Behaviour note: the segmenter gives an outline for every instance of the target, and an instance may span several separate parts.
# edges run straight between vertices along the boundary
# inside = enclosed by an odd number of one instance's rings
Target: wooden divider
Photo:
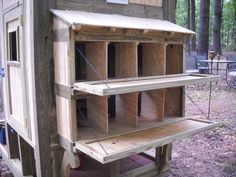
[[[166,62],[165,57],[166,59],[166,45],[164,44],[142,44],[142,72],[143,76],[165,75]],[[158,90],[148,91],[142,92],[141,99],[141,116],[144,120],[139,119],[141,120],[139,121],[162,121],[164,117],[164,107],[165,93],[165,89],[162,89]]]
[[[96,70],[96,73],[87,63],[86,68],[86,74],[87,80],[92,81],[96,80],[107,79],[107,50],[108,46],[107,42],[88,42],[90,43],[86,43],[86,55],[92,65]],[[88,121],[90,126],[104,133],[108,134],[108,97],[91,96],[87,98],[87,115]]]
[[[183,92],[182,87],[177,87],[179,88],[170,88],[166,89],[165,108],[165,116],[172,116],[176,117],[179,116],[184,116],[183,107],[184,106],[183,101]],[[167,45],[166,51],[167,49],[166,56],[166,74],[178,74],[183,72],[183,46],[181,45]]]
[[[116,78],[136,77],[137,75],[137,43],[115,43],[115,61]],[[132,93],[128,94],[118,95],[116,97],[116,120],[123,122],[127,125],[134,127],[137,127],[138,123],[137,119],[138,105],[138,93]]]

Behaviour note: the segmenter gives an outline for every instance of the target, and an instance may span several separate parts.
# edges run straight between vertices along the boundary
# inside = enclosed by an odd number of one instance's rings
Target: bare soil
[[[220,126],[212,130],[207,131],[187,139],[173,142],[173,150],[171,166],[171,173],[169,177],[236,177],[236,90],[230,89],[223,79],[217,83],[213,83],[212,88],[212,92],[211,109],[210,120],[220,122]],[[209,101],[209,84],[201,84],[199,85],[188,86],[186,89],[186,94],[190,96],[197,105],[207,114]],[[186,116],[201,115],[201,118],[206,118],[192,102],[186,97]],[[7,167],[1,159],[0,162],[0,177],[12,177],[12,175]]]

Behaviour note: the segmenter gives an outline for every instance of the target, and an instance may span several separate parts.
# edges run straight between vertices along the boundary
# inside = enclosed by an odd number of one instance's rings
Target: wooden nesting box
[[[6,132],[6,144],[0,144],[0,151],[3,158],[7,163],[15,176],[59,177],[62,168],[62,177],[69,164],[75,167],[75,160],[78,152],[91,160],[100,162],[101,168],[108,165],[111,170],[110,176],[114,177],[129,176],[154,176],[169,170],[168,166],[171,149],[171,141],[183,138],[216,126],[214,123],[191,118],[184,117],[184,85],[216,80],[216,76],[184,74],[184,38],[195,33],[164,20],[170,20],[174,13],[174,4],[172,0],[44,0],[37,1],[27,0],[0,0],[0,18],[1,58],[5,73],[3,80],[4,104],[5,119],[3,120]],[[153,160],[151,165],[129,171],[124,162],[133,155],[141,155]],[[149,149],[154,149],[154,157],[150,157],[150,153],[145,151]],[[61,156],[65,149],[64,160],[61,162]]]
[[[193,74],[184,74],[184,52],[183,48],[185,36],[193,34],[193,32],[166,21],[125,16],[78,11],[50,10],[54,15],[53,23],[54,33],[54,55],[56,94],[57,117],[57,124],[61,145],[67,150],[73,152],[82,152],[102,163],[110,163],[129,156],[135,154],[170,143],[174,140],[189,136],[215,126],[213,123],[196,119],[184,117],[184,99],[183,90],[185,85],[215,80],[216,76]]]

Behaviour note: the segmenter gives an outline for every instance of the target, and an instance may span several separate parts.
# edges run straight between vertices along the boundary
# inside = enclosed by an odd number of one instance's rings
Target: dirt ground
[[[236,89],[230,90],[224,81],[220,81],[217,85],[213,82],[210,120],[220,122],[220,127],[207,131],[187,139],[173,142],[173,150],[171,166],[172,170],[170,177],[236,177]],[[209,93],[209,84],[204,85],[188,86],[185,93],[190,96],[205,113],[208,113]],[[186,116],[194,115],[198,115],[201,113],[198,108],[197,109],[187,97],[186,99]],[[201,117],[206,118],[203,114]]]
[[[236,89],[229,89],[229,88],[224,80],[212,84],[212,96],[210,120],[220,122],[220,127],[207,131],[187,139],[173,142],[173,152],[171,166],[171,173],[169,177],[236,177]],[[186,94],[190,96],[206,114],[208,110],[209,90],[209,84],[201,85],[194,85],[186,87]],[[202,113],[192,103],[187,97],[186,100],[186,116],[197,115]],[[3,161],[0,159],[0,177],[10,177],[12,176]],[[205,118],[203,114],[201,118]]]

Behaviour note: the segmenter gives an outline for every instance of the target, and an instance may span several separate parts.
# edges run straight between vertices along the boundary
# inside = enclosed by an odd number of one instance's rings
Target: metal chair
[[[236,55],[230,55],[226,56],[226,59],[230,61],[236,61]]]
[[[227,84],[231,87],[229,88],[236,88],[236,63],[229,63],[231,64],[227,64],[226,71],[226,80]]]
[[[197,55],[196,58],[196,62],[197,66],[196,67],[199,71],[199,73],[209,74],[209,64],[204,62],[201,62],[201,60],[206,60],[207,59],[206,55]]]

